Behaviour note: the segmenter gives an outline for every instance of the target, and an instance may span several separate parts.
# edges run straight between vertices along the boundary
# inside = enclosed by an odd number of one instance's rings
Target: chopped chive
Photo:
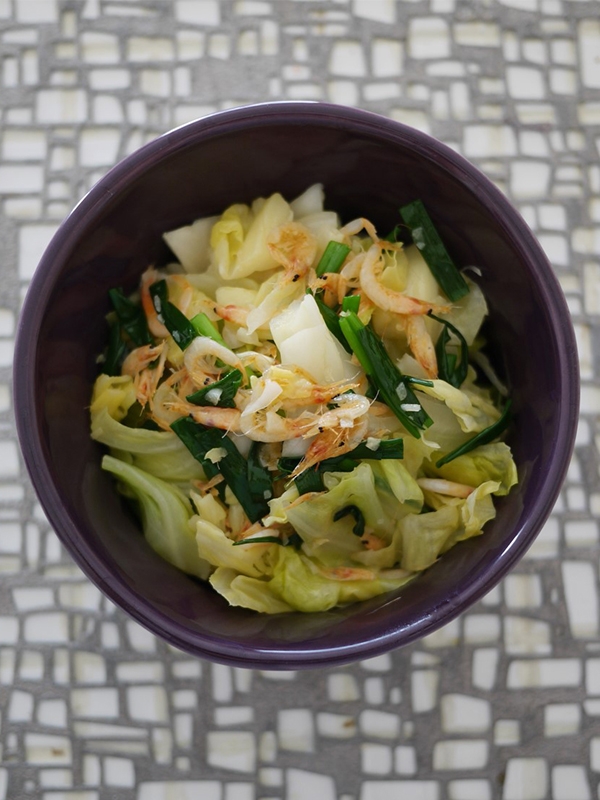
[[[184,351],[198,334],[195,328],[183,313],[173,304],[168,301],[168,289],[165,279],[154,283],[150,287],[150,292],[155,310],[157,314],[159,321],[164,324],[178,346]]]
[[[347,351],[351,353],[351,349],[345,338],[340,327],[340,319],[336,312],[327,306],[322,299],[322,290],[318,290],[313,293],[309,288],[306,292],[312,294],[326,325],[329,330],[338,340]]]
[[[334,241],[330,241],[327,246],[316,268],[316,273],[319,277],[326,273],[338,272],[343,264],[351,248],[343,243]]]
[[[207,336],[223,346],[227,346],[224,340],[215,325],[207,316],[204,312],[200,312],[193,317],[190,321],[191,324],[196,331],[198,335]]]
[[[415,377],[409,376],[405,376],[406,381],[412,385],[419,386],[433,387],[434,385],[433,381],[425,379],[420,379]]]
[[[172,429],[192,454],[202,464],[208,478],[220,473],[242,507],[251,522],[256,522],[269,512],[268,499],[273,496],[271,479],[266,470],[259,465],[251,451],[248,461],[243,457],[229,437],[222,430],[207,427],[195,422],[190,417],[182,417],[171,424]],[[224,448],[227,454],[215,464],[206,458],[206,453],[215,448]]]
[[[383,240],[389,242],[393,243],[397,242],[402,231],[402,226],[398,223],[393,229],[387,236],[383,237]]]
[[[200,406],[208,406],[212,405],[224,408],[235,408],[235,403],[234,399],[243,379],[241,372],[236,368],[218,380],[213,382],[186,397],[187,401]],[[216,402],[212,401],[216,396]],[[214,393],[211,397],[210,392]]]
[[[321,474],[319,472],[317,468],[312,468],[303,472],[295,478],[295,485],[300,495],[311,492],[321,492],[325,490]]]
[[[351,451],[343,455],[323,460],[314,468],[320,473],[328,471],[351,471],[359,464],[360,460],[368,459],[373,460],[403,459],[404,443],[401,437],[395,439],[381,440],[377,449],[371,450],[364,441]],[[282,473],[288,475],[297,467],[302,459],[296,458],[284,457],[279,459],[278,466]],[[299,478],[312,472],[312,467],[296,479],[296,486]],[[319,491],[316,489],[305,489],[305,491]]]
[[[281,538],[274,536],[268,536],[254,537],[250,536],[250,537],[233,542],[233,546],[237,546],[258,543],[263,543],[278,544],[282,546],[285,546]]]
[[[360,295],[350,295],[343,298],[342,305],[342,311],[351,311],[358,314],[361,299]]]
[[[379,391],[384,401],[402,423],[408,432],[416,438],[420,438],[420,431],[430,426],[433,421],[425,411],[411,388],[408,380],[393,363],[381,340],[369,326],[365,326],[354,312],[349,312],[339,320],[341,329],[368,376]]]
[[[439,377],[456,388],[459,388],[467,377],[468,369],[468,345],[463,335],[456,327],[446,320],[438,317],[429,312],[429,316],[444,326],[439,336],[435,346],[435,350],[437,358]],[[449,330],[458,338],[460,345],[460,359],[457,364],[457,358],[455,354],[449,354],[446,349],[447,346],[450,341],[450,335]]]
[[[511,411],[512,401],[508,400],[499,419],[494,423],[480,432],[463,444],[437,461],[435,465],[438,468],[463,455],[473,450],[478,447],[492,442],[506,429],[511,419]]]
[[[147,321],[142,307],[138,304],[133,302],[124,295],[122,289],[117,288],[109,290],[109,297],[114,308],[117,316],[123,328],[133,342],[136,346],[141,346],[152,343],[152,338],[148,329]]]
[[[121,326],[118,320],[114,319],[109,325],[109,337],[108,344],[102,368],[102,372],[110,376],[117,376],[121,374],[121,366],[126,355],[128,348],[121,335]]]
[[[363,536],[365,531],[365,520],[362,511],[355,505],[349,505],[336,512],[333,516],[333,522],[337,521],[349,515],[353,517],[355,521],[355,525],[353,527],[353,533],[358,536]]]
[[[250,489],[255,498],[261,498],[266,503],[274,497],[273,484],[271,474],[266,467],[263,466],[259,459],[261,443],[254,442],[249,451],[247,458],[247,478]]]
[[[400,213],[405,223],[410,227],[414,242],[423,256],[430,270],[441,288],[451,301],[456,301],[470,292],[468,285],[451,258],[421,200],[416,200],[400,208]]]

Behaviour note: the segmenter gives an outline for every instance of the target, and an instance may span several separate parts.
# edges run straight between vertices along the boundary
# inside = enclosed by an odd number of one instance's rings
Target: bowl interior
[[[225,123],[208,119],[171,133],[112,171],[73,212],[45,255],[24,312],[19,345],[34,355],[15,383],[31,416],[19,422],[25,455],[41,499],[61,538],[91,579],[138,620],[182,649],[232,663],[291,667],[365,657],[433,630],[489,589],[528,546],[551,507],[568,458],[573,432],[573,400],[565,399],[565,349],[573,343],[570,325],[546,261],[523,223],[489,183],[447,149],[413,131],[369,115],[308,107],[290,113],[277,108],[226,115]],[[270,617],[229,607],[212,590],[164,563],[144,542],[139,526],[118,497],[111,477],[100,471],[102,448],[90,440],[88,406],[97,368],[94,360],[106,342],[107,290],[118,285],[131,292],[147,265],[165,260],[162,232],[277,190],[291,200],[314,182],[324,183],[327,207],[338,211],[344,220],[367,215],[382,232],[394,226],[399,205],[416,198],[424,200],[457,264],[481,266],[480,284],[490,305],[490,336],[513,393],[515,418],[509,438],[520,472],[520,485],[497,504],[498,514],[480,538],[456,546],[440,562],[397,594],[323,614]]]

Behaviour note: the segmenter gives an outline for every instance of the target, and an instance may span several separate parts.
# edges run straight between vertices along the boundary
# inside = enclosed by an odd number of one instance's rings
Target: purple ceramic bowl
[[[524,554],[550,513],[561,486],[572,450],[578,414],[578,370],[574,336],[565,301],[546,257],[523,220],[504,197],[477,169],[441,143],[411,128],[367,112],[326,104],[274,103],[226,111],[183,126],[156,139],[114,167],[77,206],[55,234],[35,274],[21,316],[16,347],[14,387],[18,430],[24,457],[39,498],[55,530],[82,570],[109,598],[145,627],[183,650],[208,659],[239,666],[290,669],[338,664],[373,656],[418,639],[450,621],[489,591]],[[337,210],[345,221],[366,214],[382,231],[394,227],[399,205],[420,197],[429,209],[450,252],[460,265],[481,265],[481,284],[490,305],[490,333],[496,361],[511,386],[515,416],[509,435],[521,481],[497,506],[498,514],[482,536],[458,545],[422,576],[397,593],[326,613],[268,616],[228,606],[221,597],[160,559],[146,544],[138,525],[123,506],[110,476],[100,470],[102,448],[90,439],[88,406],[97,368],[95,359],[106,343],[107,290],[118,285],[132,291],[146,266],[166,258],[161,233],[222,210],[234,202],[245,202],[280,190],[289,200],[317,181],[325,185],[327,207]]]

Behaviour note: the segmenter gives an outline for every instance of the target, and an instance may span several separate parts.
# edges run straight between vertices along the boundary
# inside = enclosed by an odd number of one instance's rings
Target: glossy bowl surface
[[[119,163],[83,199],[59,228],[34,275],[20,320],[15,361],[14,386],[18,431],[25,460],[39,498],[56,532],[84,572],[108,597],[143,625],[176,646],[199,656],[234,665],[289,669],[331,665],[369,657],[418,639],[452,619],[489,591],[526,551],[551,511],[569,463],[578,416],[578,372],[574,335],[564,298],[547,259],[523,220],[499,191],[478,170],[447,147],[420,132],[371,113],[326,104],[274,103],[221,112],[167,133]],[[457,545],[419,579],[397,593],[325,614],[268,616],[229,607],[222,598],[161,560],[145,543],[137,523],[122,506],[111,477],[100,470],[102,448],[90,439],[88,407],[97,368],[94,360],[106,342],[107,291],[118,284],[132,292],[143,269],[167,256],[160,234],[202,216],[219,213],[233,202],[244,202],[279,191],[290,200],[316,181],[325,185],[327,207],[339,211],[344,221],[366,214],[382,231],[394,227],[399,205],[421,197],[435,219],[444,242],[459,264],[481,266],[480,283],[490,304],[490,337],[513,394],[515,418],[509,438],[520,473],[520,485],[497,503],[498,515],[479,538]]]

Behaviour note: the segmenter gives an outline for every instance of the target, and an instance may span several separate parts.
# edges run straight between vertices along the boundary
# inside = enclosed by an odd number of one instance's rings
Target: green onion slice
[[[439,336],[435,346],[435,350],[437,358],[439,378],[449,383],[456,388],[459,388],[467,377],[468,367],[468,345],[462,333],[453,325],[447,321],[434,315],[429,311],[429,316],[444,326]],[[456,354],[448,353],[446,348],[450,341],[450,335],[449,330],[458,338],[460,345],[460,358],[457,362]]]
[[[296,477],[294,482],[299,493],[301,495],[312,492],[321,492],[325,490],[325,488],[321,474],[317,468],[310,468]]]
[[[323,460],[314,468],[307,470],[295,479],[297,487],[299,479],[306,475],[310,475],[317,471],[321,473],[329,471],[352,471],[363,460],[402,459],[404,447],[403,439],[399,438],[379,441],[379,446],[375,449],[370,449],[364,441],[355,448],[346,454]],[[301,460],[300,458],[283,457],[279,459],[278,466],[282,473],[288,475],[297,467]],[[305,489],[303,491],[322,491],[323,488]]]
[[[511,412],[512,400],[508,400],[499,419],[494,423],[477,434],[465,443],[443,457],[436,462],[436,467],[440,467],[480,446],[490,443],[500,436],[503,431],[507,428],[511,420]]]
[[[215,325],[207,316],[204,312],[200,312],[189,321],[196,331],[198,335],[202,335],[212,339],[223,346],[228,347]]]
[[[357,314],[360,306],[361,299],[360,295],[350,295],[343,298],[342,305],[342,311],[351,311]]]
[[[109,325],[109,337],[108,344],[102,368],[102,372],[110,376],[119,376],[121,373],[121,366],[126,355],[128,348],[121,335],[121,326],[118,320],[114,319]]]
[[[251,450],[248,461],[242,456],[230,438],[217,428],[209,428],[193,421],[190,417],[183,417],[170,424],[173,430],[196,459],[201,463],[208,477],[220,473],[242,507],[251,522],[256,522],[269,512],[268,500],[273,496],[272,482],[268,471],[259,464],[255,453]],[[206,453],[215,448],[222,448],[226,450],[226,454],[221,460],[214,464],[206,458]]]
[[[464,278],[458,270],[441,239],[421,200],[416,200],[400,208],[400,215],[404,221],[411,229],[413,240],[423,256],[429,268],[440,286],[449,299],[454,302],[469,293],[469,288]]]
[[[234,369],[218,380],[211,383],[186,397],[187,401],[200,406],[214,406],[226,408],[236,408],[234,399],[237,392],[242,383],[243,379],[242,373],[238,370]]]
[[[340,326],[354,353],[385,402],[402,423],[408,432],[416,438],[420,438],[420,431],[429,427],[433,422],[420,403],[410,386],[410,382],[393,363],[381,340],[370,327],[364,325],[355,313],[349,311],[345,316],[340,318]]]
[[[142,307],[138,304],[133,302],[124,295],[122,289],[118,288],[109,290],[109,297],[122,327],[134,343],[138,346],[152,344],[152,338],[148,329],[147,321]]]
[[[351,249],[350,247],[342,243],[334,241],[330,241],[322,255],[316,268],[316,273],[319,277],[326,273],[338,272],[343,264]]]
[[[307,294],[312,294],[315,300],[327,327],[332,334],[338,339],[347,352],[352,352],[350,347],[343,334],[340,325],[340,319],[336,312],[325,304],[322,298],[322,290],[318,290],[314,293],[309,289],[307,289]]]
[[[282,546],[286,546],[285,545],[282,539],[278,537],[268,535],[270,536],[252,537],[252,536],[233,542],[233,545],[236,546],[252,544],[257,543],[264,543],[277,544]]]
[[[168,301],[168,289],[165,279],[154,283],[150,287],[150,292],[155,310],[159,320],[167,329],[181,349],[184,351],[198,334],[195,328],[183,313],[173,304]]]
[[[333,516],[333,521],[337,521],[349,515],[353,517],[355,521],[355,525],[353,527],[353,533],[358,536],[363,536],[365,529],[365,520],[362,511],[355,505],[349,505],[336,512]]]

